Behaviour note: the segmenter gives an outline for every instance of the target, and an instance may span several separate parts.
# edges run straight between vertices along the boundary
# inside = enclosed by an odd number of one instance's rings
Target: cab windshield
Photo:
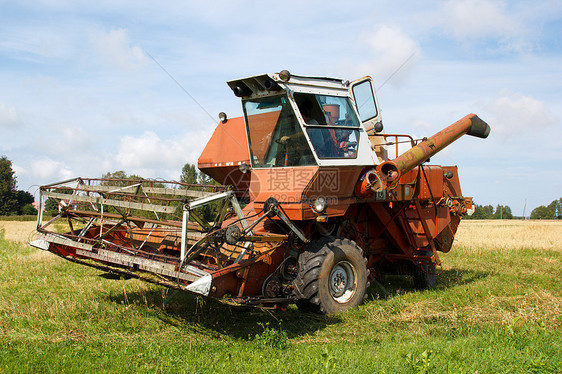
[[[244,102],[244,108],[253,167],[269,167],[302,166],[317,165],[314,157],[291,105],[286,95],[272,97],[251,99]]]

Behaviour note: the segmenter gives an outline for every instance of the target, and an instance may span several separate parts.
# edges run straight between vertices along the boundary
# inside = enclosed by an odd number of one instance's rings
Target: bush
[[[30,203],[23,206],[21,210],[22,215],[36,215],[37,213],[37,211],[33,205],[33,204]]]

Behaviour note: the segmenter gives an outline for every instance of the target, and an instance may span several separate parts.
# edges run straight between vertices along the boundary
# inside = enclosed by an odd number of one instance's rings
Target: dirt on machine
[[[450,251],[461,218],[472,210],[472,198],[462,196],[457,166],[428,165],[430,158],[464,134],[486,139],[491,128],[474,114],[469,114],[431,137],[419,139],[406,135],[388,133],[384,130],[372,79],[368,76],[352,82],[334,78],[296,76],[285,70],[279,73],[259,75],[227,82],[235,95],[241,99],[244,116],[230,119],[224,114],[198,161],[198,168],[220,184],[195,185],[157,180],[130,180],[77,178],[40,187],[40,204],[56,202],[59,213],[47,221],[39,208],[37,239],[30,244],[74,262],[113,272],[122,273],[173,288],[242,305],[284,308],[294,302],[302,312],[336,313],[361,305],[370,283],[388,274],[409,275],[418,289],[432,287],[441,268],[439,253]]]

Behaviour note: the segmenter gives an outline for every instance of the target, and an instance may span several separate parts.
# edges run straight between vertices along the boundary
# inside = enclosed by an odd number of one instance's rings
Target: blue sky
[[[544,205],[562,196],[562,95],[562,1],[502,1],[480,0],[436,1],[290,1],[278,2],[256,1],[172,1],[159,3],[148,1],[53,1],[0,2],[0,153],[13,161],[19,188],[35,193],[38,186],[76,176],[98,177],[109,171],[122,170],[149,178],[177,179],[185,162],[195,162],[216,125],[217,114],[224,110],[231,117],[242,115],[241,105],[226,85],[227,80],[286,69],[298,75],[334,76],[352,80],[368,74],[374,78],[386,132],[429,136],[469,113],[475,112],[492,126],[492,134],[485,140],[465,136],[432,159],[433,163],[459,166],[464,196],[473,196],[478,204],[507,204],[520,216],[527,200],[527,215],[537,205]],[[205,110],[184,93],[149,56],[153,56],[192,95]],[[384,85],[385,81],[413,54],[413,58]]]

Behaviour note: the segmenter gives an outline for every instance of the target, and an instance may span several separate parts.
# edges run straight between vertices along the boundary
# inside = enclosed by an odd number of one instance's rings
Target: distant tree
[[[56,201],[53,198],[49,197],[45,202],[45,212],[50,215],[54,215],[58,214],[59,210],[59,206]]]
[[[200,184],[211,185],[218,185],[219,183],[215,180],[209,176],[201,172],[199,172],[199,182]]]
[[[180,178],[181,183],[191,184],[208,185],[219,185],[214,179],[203,173],[194,165],[187,162],[182,168],[182,172]]]
[[[487,206],[483,206],[482,209],[485,217],[488,219],[492,218],[494,213],[494,209],[492,205],[485,205]]]
[[[130,185],[134,183],[138,183],[138,181],[142,181],[143,186],[149,185],[155,187],[164,187],[163,183],[142,177],[135,174],[127,175],[125,171],[117,171],[113,172],[108,172],[103,175],[101,179],[110,179],[114,181],[110,182],[105,182],[101,184],[117,185],[124,186]]]
[[[103,185],[122,187],[134,185],[141,183],[143,187],[155,187],[160,188],[165,187],[164,183],[139,176],[135,174],[127,175],[126,171],[122,171],[108,172],[102,175],[102,179],[111,180],[100,182]],[[154,218],[154,213],[148,210],[143,210],[133,209],[129,212],[132,216],[149,217]],[[165,214],[160,214],[158,218],[165,219],[174,219],[175,217]],[[109,206],[107,211],[112,213],[121,212],[113,206]],[[133,189],[128,189],[127,190],[123,190],[120,192],[135,193]],[[171,203],[180,206],[179,202]]]
[[[540,206],[532,210],[530,217],[532,219],[552,219],[554,218],[554,214],[553,210],[548,208],[544,206]]]
[[[25,204],[21,209],[21,214],[24,215],[36,215],[37,213],[37,211],[33,204]]]
[[[125,171],[116,171],[114,172],[108,172],[102,175],[102,179],[110,179],[115,181],[109,182],[102,182],[102,184],[107,185],[127,186],[133,183],[127,181],[133,180],[137,181],[146,179],[135,174],[127,175]]]
[[[17,190],[17,179],[14,171],[12,167],[12,162],[5,156],[0,157],[0,215],[12,215],[33,214],[37,213],[32,204],[34,201],[34,197],[29,192],[21,190]]]
[[[474,212],[472,216],[469,217],[472,219],[493,219],[494,209],[492,205],[481,206],[483,205],[474,204]]]
[[[125,171],[120,170],[122,171],[109,172],[105,173],[102,177],[102,179],[127,179],[129,178],[125,172]]]
[[[45,206],[45,212],[48,214],[53,216],[58,214],[59,212],[59,205],[56,200],[50,197],[46,199]],[[73,189],[62,187],[64,188],[59,188],[54,190],[53,192],[71,195],[73,193]]]
[[[504,207],[503,205],[503,218],[506,219],[512,219],[514,218],[512,212],[511,208],[509,206],[505,205]]]
[[[12,168],[12,162],[5,156],[0,157],[0,215],[10,215],[17,214],[18,204],[16,188],[17,184],[15,173]]]
[[[495,219],[512,219],[513,217],[511,209],[509,206],[503,206],[498,204],[493,215],[494,220]]]
[[[198,170],[195,166],[189,163],[187,163],[182,167],[182,172],[180,177],[180,181],[181,183],[192,184],[197,184],[199,181],[199,177],[201,173]]]
[[[187,163],[183,166],[180,178],[180,182],[188,184],[200,184],[217,185],[218,183],[211,178],[200,172],[194,164]],[[121,186],[125,186],[130,184],[129,180],[138,180],[142,181],[143,185],[150,183],[153,187],[164,187],[162,183],[151,181],[136,175],[129,175],[124,171],[116,171],[114,172],[108,172],[103,175],[101,179],[111,179],[114,181],[108,182],[103,182],[103,184],[107,184]],[[213,203],[207,204],[197,209],[197,211],[206,221],[213,221],[217,215],[219,203],[214,201]],[[134,211],[133,213],[141,216],[145,216],[150,213],[142,211]],[[160,218],[167,218],[163,214]]]
[[[470,218],[475,219],[487,219],[486,214],[484,210],[481,205],[475,204],[474,205],[474,212],[472,216],[470,216]]]
[[[18,204],[18,209],[17,214],[21,215],[22,214],[29,214],[31,213],[23,213],[23,208],[27,206],[31,206],[34,210],[32,204],[34,201],[34,197],[29,192],[21,190],[16,191],[16,197]],[[35,211],[36,212],[30,214],[34,214],[37,212]],[[29,209],[26,210],[29,211]]]
[[[219,185],[216,181],[198,170],[198,169],[194,164],[187,163],[183,166],[180,181],[180,182],[188,184],[213,185]],[[219,202],[212,202],[212,203],[201,206],[198,210],[202,217],[207,221],[213,221],[217,215],[219,206]]]
[[[560,199],[552,201],[548,206],[549,209],[552,210],[553,214],[553,218],[558,219],[562,219],[562,198],[560,198]]]
[[[540,206],[532,210],[530,218],[533,219],[562,219],[562,198],[553,201],[547,206]]]

